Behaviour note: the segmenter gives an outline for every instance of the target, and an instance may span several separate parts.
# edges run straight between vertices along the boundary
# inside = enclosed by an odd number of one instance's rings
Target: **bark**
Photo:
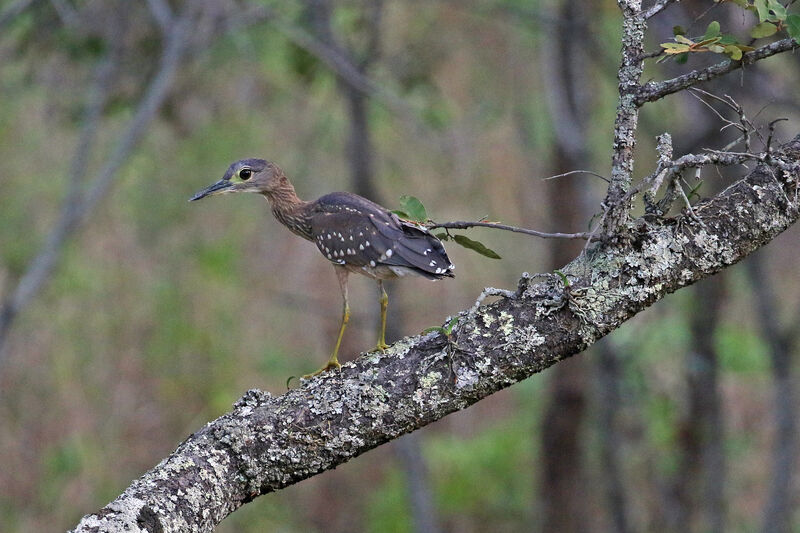
[[[404,339],[383,353],[369,353],[333,372],[303,382],[301,386],[276,397],[258,390],[248,391],[229,412],[188,437],[175,451],[102,510],[84,517],[74,531],[211,531],[222,519],[245,503],[339,465],[371,449],[446,416],[580,352],[642,310],[672,292],[714,274],[747,256],[793,224],[800,215],[796,199],[800,163],[800,136],[784,147],[783,161],[795,164],[793,173],[763,164],[716,196],[694,206],[694,218],[642,220],[615,243],[600,244],[562,269],[570,283],[566,287],[560,276],[521,277],[516,294],[462,313],[449,339],[438,331]]]

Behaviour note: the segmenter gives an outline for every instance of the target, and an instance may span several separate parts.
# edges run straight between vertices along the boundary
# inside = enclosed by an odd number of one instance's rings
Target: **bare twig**
[[[681,0],[659,0],[652,6],[644,11],[644,18],[649,19],[658,14],[669,6],[673,3],[679,2]]]
[[[571,171],[555,175],[543,178],[541,179],[544,181],[550,180],[576,174],[586,174],[594,176],[599,178],[608,183],[610,183],[610,180],[604,176],[598,173],[592,171],[582,170],[574,170]]]
[[[745,66],[780,53],[795,49],[800,45],[790,37],[770,44],[744,54],[740,61],[729,60],[667,80],[659,82],[648,82],[639,88],[635,97],[636,106],[640,106],[648,102],[656,101],[666,96],[703,82],[722,76]]]
[[[543,238],[574,239],[589,239],[590,232],[570,233],[550,233],[493,222],[479,221],[455,221],[457,222],[435,223],[431,223],[424,225],[429,229],[443,228],[444,229],[467,229],[473,227],[484,227],[503,230],[525,234]]]

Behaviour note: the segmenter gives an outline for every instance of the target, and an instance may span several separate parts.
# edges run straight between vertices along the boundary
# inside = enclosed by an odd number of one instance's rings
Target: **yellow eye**
[[[239,173],[239,177],[244,181],[248,180],[252,175],[252,171],[247,168],[243,168]]]

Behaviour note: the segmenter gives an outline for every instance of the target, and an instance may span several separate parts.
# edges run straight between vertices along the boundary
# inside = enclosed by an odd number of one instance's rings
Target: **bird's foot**
[[[327,362],[323,367],[314,372],[310,374],[303,375],[301,379],[308,379],[330,370],[337,370],[341,368],[341,364],[336,359],[332,359]]]
[[[379,341],[376,346],[375,350],[378,351],[384,352],[385,350],[389,348],[389,345],[382,341]]]

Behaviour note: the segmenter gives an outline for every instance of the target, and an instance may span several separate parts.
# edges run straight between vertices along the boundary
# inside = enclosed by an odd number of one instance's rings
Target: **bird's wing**
[[[350,212],[329,212],[320,210],[311,216],[312,237],[319,250],[329,260],[335,263],[374,267],[381,263],[381,257],[386,249],[376,231],[369,221],[369,217]]]
[[[379,205],[357,195],[346,193],[333,193],[319,198],[311,223],[314,240],[318,247],[328,259],[339,264],[368,265],[373,267],[377,265],[396,266],[410,268],[427,277],[452,276],[452,266],[441,242],[425,229],[401,220],[395,215]]]

